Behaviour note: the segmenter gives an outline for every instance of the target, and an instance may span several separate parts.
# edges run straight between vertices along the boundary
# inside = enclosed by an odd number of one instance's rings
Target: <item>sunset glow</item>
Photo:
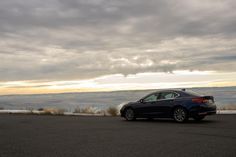
[[[236,73],[219,73],[212,71],[175,71],[172,73],[140,73],[135,75],[131,75],[125,76],[120,74],[103,76],[98,78],[85,80],[57,81],[42,82],[30,81],[20,81],[4,82],[0,83],[0,95],[11,94],[32,94],[55,93],[80,92],[90,92],[105,91],[128,90],[155,89],[170,88],[205,87],[215,87],[232,86],[236,86]]]
[[[103,91],[149,89],[166,88],[236,86],[236,49],[235,2],[231,0],[211,0],[202,2],[196,0],[150,1],[136,0],[132,1],[96,0],[76,0],[62,1],[48,0],[47,2],[35,0],[9,0],[1,2],[0,8],[1,13],[0,22],[0,95],[11,94],[58,93],[69,92],[80,92]]]

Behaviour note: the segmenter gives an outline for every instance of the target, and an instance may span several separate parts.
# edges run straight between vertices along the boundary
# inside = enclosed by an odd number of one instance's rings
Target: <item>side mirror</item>
[[[142,99],[139,100],[140,103],[144,103],[144,100]]]

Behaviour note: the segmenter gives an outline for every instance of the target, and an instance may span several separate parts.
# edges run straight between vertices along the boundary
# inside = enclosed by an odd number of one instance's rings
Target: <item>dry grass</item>
[[[75,108],[73,113],[81,113],[81,108],[79,107],[77,107]]]
[[[28,114],[33,114],[33,111],[34,109],[30,107],[26,107],[26,111],[27,110],[31,112]]]
[[[45,109],[43,108],[39,108],[38,111],[43,111]]]
[[[236,104],[228,104],[230,105],[225,105],[217,107],[218,110],[236,110]]]
[[[95,109],[95,108],[89,106],[89,107],[82,108],[78,107],[75,108],[74,113],[81,113],[92,114],[96,114],[97,112]]]
[[[115,107],[110,107],[107,109],[107,113],[112,116],[117,116],[118,114],[118,109]]]
[[[106,116],[106,111],[104,110],[99,110],[95,112],[97,113],[95,114],[98,114]]]
[[[49,108],[45,108],[41,111],[43,111],[43,114],[52,115],[64,115],[64,111],[65,112],[67,111],[65,109],[61,109]]]
[[[95,108],[90,107],[86,107],[81,109],[81,113],[95,114],[97,112],[93,109]]]

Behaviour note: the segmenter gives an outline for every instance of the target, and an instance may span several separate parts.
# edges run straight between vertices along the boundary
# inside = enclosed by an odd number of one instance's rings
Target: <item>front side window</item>
[[[177,97],[179,95],[177,93],[173,92],[163,92],[162,94],[161,92],[159,99],[173,99]]]
[[[149,96],[145,98],[144,97],[144,102],[152,102],[157,101],[158,95],[157,94],[153,94]]]

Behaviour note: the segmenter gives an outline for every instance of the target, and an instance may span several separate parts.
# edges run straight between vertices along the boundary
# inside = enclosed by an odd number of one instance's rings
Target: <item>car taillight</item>
[[[192,102],[199,103],[207,103],[208,101],[209,100],[204,98],[198,97],[200,98],[194,98],[193,97]]]

